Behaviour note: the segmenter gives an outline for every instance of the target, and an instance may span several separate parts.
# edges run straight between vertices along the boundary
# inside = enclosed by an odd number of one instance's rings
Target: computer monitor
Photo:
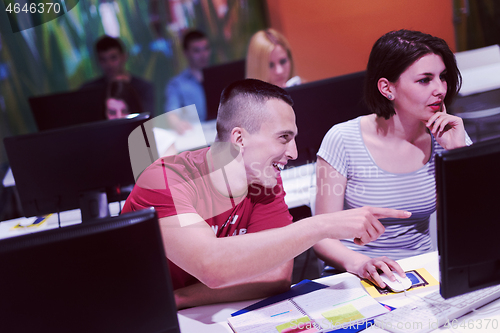
[[[179,329],[172,284],[156,212],[152,208],[98,221],[39,232],[0,240],[0,266],[2,270],[0,277],[0,321],[3,332],[38,332],[67,333],[109,332],[178,333]]]
[[[298,129],[298,134],[296,141],[298,152],[298,156],[297,160],[288,162],[287,166],[291,167],[316,161],[316,154],[320,146],[324,136],[333,125],[370,113],[370,111],[363,101],[363,90],[365,71],[312,82],[286,88],[294,102],[293,108],[295,112]]]
[[[87,89],[54,94],[32,97],[28,99],[38,130],[41,131],[87,123],[106,119],[105,114],[105,91],[101,89]]]
[[[128,139],[131,132],[149,119],[149,115],[141,114],[135,118],[102,121],[70,127],[5,138],[4,142],[10,165],[12,170],[24,215],[30,217],[80,208],[84,221],[109,215],[108,202],[118,201],[127,198],[119,191],[124,187],[135,184],[134,177],[130,160]],[[157,152],[154,140],[148,141],[151,151]],[[155,160],[152,156],[150,163]]]
[[[206,98],[207,116],[207,120],[216,119],[221,94],[224,88],[233,82],[245,79],[245,59],[241,60],[235,61],[208,67],[203,69],[203,79],[204,77],[203,85]]]
[[[440,292],[444,299],[500,283],[500,250],[496,239],[500,233],[500,219],[496,208],[499,203],[500,175],[499,169],[500,163],[500,138],[476,143],[470,146],[444,152],[436,155],[437,222],[438,228],[438,247],[440,260],[441,288]]]

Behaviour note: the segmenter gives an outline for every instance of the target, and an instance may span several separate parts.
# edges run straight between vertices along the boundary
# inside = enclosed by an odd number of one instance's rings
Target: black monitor
[[[308,83],[286,88],[293,100],[297,126],[298,126],[298,134],[296,141],[298,152],[298,156],[297,160],[288,162],[287,166],[291,167],[316,161],[316,154],[320,146],[324,136],[333,125],[370,113],[368,108],[363,101],[363,90],[365,71],[355,73]]]
[[[0,277],[0,321],[3,332],[98,333],[118,332],[123,333],[178,333],[179,329],[172,284],[155,209],[148,209],[98,221],[39,232],[0,240],[0,266],[2,270]]]
[[[203,84],[206,98],[207,116],[207,120],[216,119],[221,94],[224,88],[233,82],[245,79],[245,59],[241,60],[231,62],[208,67],[203,69],[203,75],[204,79]]]
[[[118,201],[126,198],[121,189],[135,184],[129,152],[129,136],[132,131],[140,126],[150,117],[146,114],[141,114],[135,118],[102,121],[70,127],[5,138],[4,143],[25,217],[36,216],[80,208],[84,221],[109,215],[108,202]],[[156,151],[155,140],[150,140],[151,151]],[[155,161],[153,156],[149,163]]]
[[[500,175],[500,138],[473,144],[473,145],[441,153],[436,156],[437,221],[438,229],[438,247],[440,260],[441,288],[440,292],[444,299],[500,283],[500,250],[496,239],[500,233],[500,220],[496,208],[499,203]]]
[[[102,89],[87,89],[33,97],[28,99],[38,130],[41,131],[87,123],[106,119],[105,114],[105,91]]]

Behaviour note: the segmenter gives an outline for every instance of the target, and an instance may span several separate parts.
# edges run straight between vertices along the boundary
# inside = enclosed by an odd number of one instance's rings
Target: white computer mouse
[[[388,276],[384,273],[383,272],[380,276],[382,280],[389,288],[390,289],[395,292],[401,292],[408,289],[412,286],[412,284],[411,280],[407,277],[403,278],[396,273],[393,275],[396,277],[396,281],[391,281]]]

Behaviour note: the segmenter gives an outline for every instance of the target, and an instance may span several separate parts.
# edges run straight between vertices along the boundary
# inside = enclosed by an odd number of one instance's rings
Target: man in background
[[[198,119],[202,122],[206,120],[206,102],[204,89],[202,84],[203,80],[203,74],[202,70],[209,65],[211,50],[209,40],[203,32],[196,30],[191,30],[184,35],[183,42],[183,46],[184,54],[188,62],[188,67],[169,82],[166,88],[166,99],[165,112],[168,112],[168,118],[171,126],[180,134],[192,128],[192,124],[198,123]],[[191,114],[184,109],[178,110],[178,109],[195,103],[197,114]],[[170,112],[174,110],[178,111]]]
[[[81,89],[101,89],[107,94],[109,84],[116,80],[122,80],[129,83],[135,91],[140,100],[142,111],[154,114],[155,110],[154,103],[154,89],[152,84],[138,77],[131,75],[125,68],[128,57],[124,47],[120,39],[107,36],[102,36],[95,44],[95,53],[102,72],[103,76],[82,85]]]

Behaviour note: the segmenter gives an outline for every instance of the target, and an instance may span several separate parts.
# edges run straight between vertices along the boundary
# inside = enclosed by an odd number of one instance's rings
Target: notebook
[[[389,312],[389,309],[373,299],[364,289],[361,285],[359,279],[353,276],[330,287],[313,291],[309,293],[290,298],[228,319],[228,323],[235,333],[250,333],[273,332],[284,333],[298,331],[312,333],[326,329],[331,330],[365,325],[368,320],[382,314]]]

